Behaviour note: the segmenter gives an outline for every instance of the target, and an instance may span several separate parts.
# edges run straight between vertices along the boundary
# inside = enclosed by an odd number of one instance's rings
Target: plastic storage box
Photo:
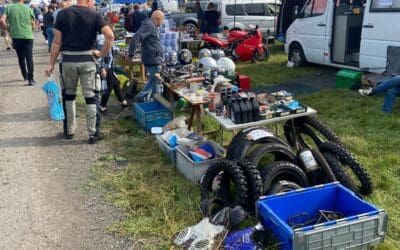
[[[158,102],[145,102],[141,103],[135,103],[133,108],[134,116],[135,120],[137,120],[139,124],[149,131],[153,127],[162,127],[172,119],[172,113],[166,108]]]
[[[169,158],[170,162],[174,165],[176,165],[176,147],[173,147],[169,145],[162,139],[160,135],[156,135],[156,140],[159,146],[161,152],[162,152]]]
[[[332,183],[324,185],[316,186],[260,198],[257,204],[257,215],[262,224],[267,228],[271,229],[279,241],[282,249],[311,249],[315,250],[358,249],[366,249],[383,241],[386,233],[388,218],[386,213],[367,202],[362,200],[351,191],[338,183]],[[342,213],[344,218],[314,225],[293,229],[288,225],[288,219],[305,212],[311,218],[319,214],[319,210],[333,211]]]
[[[179,171],[189,180],[197,184],[208,169],[210,165],[219,159],[224,158],[226,150],[215,142],[211,141],[206,142],[210,143],[216,154],[214,158],[212,159],[199,162],[194,162],[191,158],[189,154],[189,148],[184,146],[178,146],[176,150],[177,150],[176,157],[176,165]]]
[[[336,75],[336,88],[345,88],[350,89],[356,86],[360,85],[361,82],[362,72],[344,69],[339,71],[338,72]]]

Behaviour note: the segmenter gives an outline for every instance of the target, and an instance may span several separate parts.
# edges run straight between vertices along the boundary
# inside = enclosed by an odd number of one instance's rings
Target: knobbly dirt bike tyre
[[[283,161],[278,161],[270,164],[264,168],[261,172],[261,177],[263,180],[264,190],[264,194],[268,194],[271,188],[275,182],[282,180],[290,181],[295,183],[302,187],[306,187],[310,185],[307,177],[304,171],[300,167],[295,164],[291,162]]]
[[[214,198],[218,198],[224,201],[232,207],[238,205],[240,205],[245,208],[248,206],[248,185],[244,174],[240,166],[235,163],[235,162],[224,159],[216,162],[211,165],[202,178],[200,182],[201,192],[201,200],[208,200]],[[230,197],[230,189],[226,186],[231,184],[235,185],[234,186],[236,191],[234,197]],[[220,179],[219,183],[220,184],[216,185],[216,178]],[[211,197],[215,193],[216,197]]]
[[[291,121],[287,121],[284,126],[284,130],[285,136],[288,142],[292,146],[297,146],[293,144],[297,141],[303,148],[309,148],[309,149],[313,148],[309,145],[307,143],[301,135],[303,133],[311,137],[315,144],[318,146],[325,141],[331,141],[339,144],[343,146],[343,144],[340,139],[328,126],[324,124],[314,117],[307,116],[303,117],[295,118],[294,122],[296,135],[293,135],[293,125]],[[324,138],[320,138],[314,130],[318,131]]]
[[[368,195],[372,193],[373,187],[371,179],[368,173],[365,168],[361,164],[361,163],[356,160],[354,156],[349,153],[345,148],[340,145],[333,142],[324,142],[318,147],[322,153],[330,153],[336,157],[343,166],[348,166],[352,171],[355,175],[359,181],[361,186],[357,187],[360,194]]]
[[[347,173],[344,167],[337,158],[333,154],[329,153],[324,153],[322,154],[332,170],[335,175],[336,179],[343,185],[355,192],[359,192],[358,191],[354,183],[350,177]]]
[[[237,163],[241,168],[246,178],[246,179],[248,186],[248,212],[254,214],[255,210],[255,203],[258,199],[259,197],[263,195],[263,183],[261,178],[260,173],[254,164],[249,161],[245,159],[241,159],[243,160],[237,161]]]
[[[333,182],[337,181],[336,177],[329,164],[324,157],[319,151],[315,150],[311,150],[312,153],[314,158],[318,164],[321,169],[321,171],[324,176],[325,181],[329,183],[329,182]]]

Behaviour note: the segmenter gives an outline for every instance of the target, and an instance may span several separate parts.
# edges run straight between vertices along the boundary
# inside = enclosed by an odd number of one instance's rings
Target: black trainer
[[[29,86],[33,86],[37,84],[36,83],[32,78],[32,80],[28,80],[28,84]]]
[[[73,139],[74,138],[74,134],[66,134],[65,137],[67,139]]]
[[[89,138],[88,143],[91,144],[95,144],[97,140],[97,137],[94,135],[90,135]]]

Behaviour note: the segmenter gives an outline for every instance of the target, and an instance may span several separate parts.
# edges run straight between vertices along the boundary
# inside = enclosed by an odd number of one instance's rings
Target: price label
[[[250,132],[247,136],[247,139],[250,140],[256,141],[256,140],[267,137],[271,137],[275,136],[271,133],[267,131],[263,130],[259,129],[261,130],[254,130]]]

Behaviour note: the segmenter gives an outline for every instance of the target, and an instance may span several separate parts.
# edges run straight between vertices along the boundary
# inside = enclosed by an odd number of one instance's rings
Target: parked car
[[[393,1],[367,0],[364,6],[359,6],[346,4],[346,1],[340,1],[340,6],[333,1],[323,0],[308,0],[303,8],[297,15],[297,19],[291,24],[286,33],[286,37],[285,50],[288,55],[288,59],[298,66],[301,66],[308,62],[338,67],[355,69],[366,68],[372,71],[381,72],[385,70],[386,66],[387,48],[389,45],[394,46],[400,46],[400,26],[395,24],[400,18],[399,5],[399,1]]]
[[[241,30],[249,29],[249,25],[258,25],[260,31],[265,34],[273,34],[275,30],[276,19],[279,9],[280,4],[280,0],[244,0],[240,1],[230,0],[224,0],[220,2],[219,8],[221,11],[221,27],[226,26],[230,29]]]
[[[231,30],[241,30],[250,29],[249,25],[258,25],[261,32],[265,34],[272,34],[275,29],[275,21],[279,10],[280,0],[244,0],[240,1],[230,0],[224,0],[222,1],[216,0],[211,2],[217,3],[218,9],[221,13],[221,27],[227,26]],[[185,8],[186,12],[178,13],[171,13],[173,19],[178,25],[182,25],[189,29],[194,28],[198,28],[197,21],[197,17],[194,11],[194,3],[189,2]],[[210,1],[199,1],[202,7],[205,11]]]

